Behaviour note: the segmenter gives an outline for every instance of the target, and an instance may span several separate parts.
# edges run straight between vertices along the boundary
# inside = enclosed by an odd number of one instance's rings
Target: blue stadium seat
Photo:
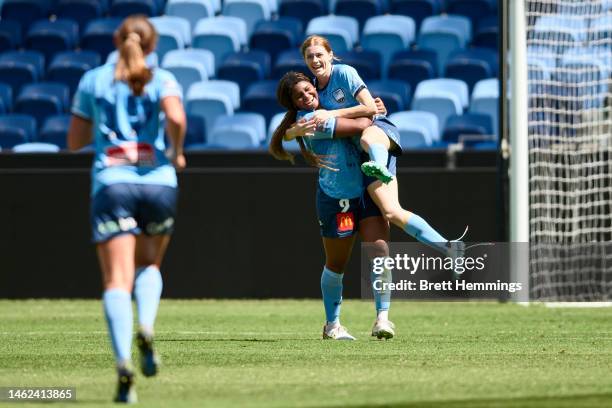
[[[44,54],[46,60],[50,62],[54,54],[74,48],[78,42],[78,25],[74,22],[70,20],[58,20],[52,21],[44,20],[33,23],[28,32],[25,39],[26,48],[33,50],[39,51]]]
[[[33,153],[56,153],[60,151],[60,147],[53,144],[36,142],[30,143],[24,143],[16,145],[12,148],[13,153],[24,153],[28,154]]]
[[[393,113],[388,117],[397,127],[400,134],[400,141],[403,148],[417,148],[431,146],[437,143],[440,139],[440,133],[438,121],[438,117],[434,114],[430,112],[412,110],[414,111],[405,111]]]
[[[214,57],[211,51],[202,49],[189,49],[185,50],[174,50],[167,53],[162,62],[162,68],[172,72],[183,89],[183,93],[187,93],[191,85],[197,82],[204,81],[214,74]],[[212,75],[208,72],[213,68]]]
[[[70,95],[73,95],[83,74],[87,71],[100,65],[101,61],[100,57],[96,52],[90,51],[67,51],[56,54],[51,62],[47,71],[47,79],[56,82],[63,83],[69,87]]]
[[[267,137],[263,147],[267,147],[269,144],[272,136],[277,127],[278,127],[284,118],[285,112],[279,112],[272,117],[269,124],[268,129]],[[300,150],[299,145],[296,139],[289,141],[282,141],[283,146],[286,151],[291,151],[295,152]]]
[[[453,79],[433,79],[420,82],[415,91],[412,103],[412,109],[426,111],[434,113],[438,118],[438,122],[442,127],[446,122],[447,118],[452,115],[461,115],[468,102],[468,91],[467,86],[464,82]]]
[[[241,46],[246,44],[246,23],[242,20],[236,17],[220,16],[215,18],[203,19],[198,22],[193,33],[192,44],[193,48],[201,48],[211,50],[215,57],[215,67],[218,68],[227,55],[240,50]]]
[[[238,84],[242,93],[244,93],[249,84],[265,79],[269,76],[271,69],[271,63],[269,53],[259,50],[250,50],[252,51],[241,52],[230,54],[225,60],[218,71],[218,78],[220,79],[232,81]]]
[[[113,42],[113,35],[115,30],[120,26],[122,19],[120,18],[104,18],[91,21],[87,26],[81,39],[81,48],[87,50],[95,51],[99,53],[102,59],[105,60],[110,53],[115,50],[115,46]]]
[[[162,62],[165,54],[169,51],[177,49],[183,49],[191,44],[191,30],[189,21],[183,18],[174,16],[161,16],[148,19],[155,27],[158,34],[158,42],[155,50]]]
[[[281,0],[279,11],[280,15],[284,17],[291,17],[300,19],[303,27],[307,27],[308,23],[314,18],[322,16],[327,14],[327,10],[325,4],[322,0]]]
[[[193,31],[198,21],[205,18],[214,17],[215,13],[212,2],[208,0],[168,0],[166,6],[165,15],[170,16],[180,17],[189,21],[192,32]]]
[[[264,80],[252,84],[247,90],[244,95],[241,106],[243,111],[260,113],[264,116],[267,122],[277,113],[285,110],[277,103],[276,96],[276,89],[278,82],[275,80]]]
[[[558,15],[543,15],[537,20],[531,34],[532,39],[537,42],[549,42],[545,45],[556,46],[556,52],[561,53],[567,49],[582,44],[587,38],[587,23],[584,18],[577,18],[573,16],[556,14]],[[554,43],[549,39],[554,38]]]
[[[472,42],[472,45],[476,47],[486,47],[494,50],[498,50],[499,27],[497,14],[491,16],[487,16],[479,20],[477,24]]]
[[[0,82],[0,114],[5,114],[11,112],[13,108],[13,91],[10,85]]]
[[[377,81],[370,81],[366,83],[370,92],[375,97],[380,97],[383,101],[389,114],[409,109],[411,98],[411,87],[405,82],[397,80],[379,80]]]
[[[250,39],[250,49],[256,49],[263,50],[269,53],[273,62],[275,61],[279,53],[287,49],[297,47],[302,40],[303,36],[302,27],[300,20],[288,17],[282,17],[278,19],[270,21],[263,21],[258,24]]]
[[[159,59],[156,52],[152,52],[145,56],[145,61],[148,67],[153,68],[159,66]],[[115,64],[118,60],[119,54],[117,50],[112,50],[106,58],[105,64]]]
[[[78,24],[81,35],[83,33],[88,23],[103,16],[108,10],[108,5],[106,0],[59,0],[56,7],[56,14],[59,19],[69,19],[74,21]]]
[[[222,115],[231,115],[234,111],[234,105],[231,97],[226,92],[212,91],[207,86],[208,82],[200,82],[192,85],[186,93],[186,112],[191,115],[202,117],[205,123],[206,129],[206,135],[210,135],[216,118]]]
[[[11,148],[16,145],[29,142],[35,140],[36,132],[36,121],[32,116],[21,114],[9,114],[5,115],[0,115],[0,146],[2,149]]]
[[[265,127],[265,120],[262,115],[255,113],[237,113],[233,115],[225,115],[218,117],[216,121],[209,139],[209,143],[221,147],[233,149],[251,149],[258,148],[266,136]]]
[[[314,18],[309,23],[306,30],[306,36],[317,34],[324,36],[328,39],[333,50],[336,53],[344,52],[352,49],[354,45],[359,39],[359,23],[354,17],[329,15]]]
[[[389,67],[387,78],[391,79],[402,80],[410,85],[411,89],[415,89],[421,81],[436,78],[438,73],[437,60],[437,53],[433,50],[421,49],[415,50],[408,50],[396,53]]]
[[[44,71],[44,56],[40,52],[34,51],[9,51],[4,53],[0,54],[0,82],[4,82],[12,87],[13,95],[17,95],[23,85],[34,82],[36,82],[42,78]]]
[[[124,18],[134,14],[145,15],[150,17],[157,16],[159,13],[158,4],[156,0],[112,0],[110,10],[110,15],[116,17],[120,17]]]
[[[0,14],[2,20],[10,20],[19,22],[22,30],[22,35],[26,34],[31,24],[38,20],[47,19],[51,10],[51,0],[4,0],[1,6],[2,6]]]
[[[336,54],[340,60],[340,63],[349,65],[355,68],[359,74],[361,78],[365,81],[380,79],[381,77],[381,71],[382,58],[380,52],[373,50],[363,50],[359,51],[353,50],[352,51],[344,52]],[[312,74],[308,74],[310,77]]]
[[[499,133],[499,79],[493,78],[479,81],[475,86],[472,93],[469,112],[476,113],[486,114],[490,116],[492,121],[492,130],[496,137]]]
[[[22,89],[15,102],[15,112],[31,115],[37,120],[37,123],[42,124],[45,118],[52,115],[64,113],[67,109],[69,105],[69,90],[67,86],[60,83],[48,82],[25,85]]]
[[[290,71],[294,71],[303,73],[309,77],[312,76],[299,50],[297,49],[291,49],[284,51],[279,55],[271,75],[271,79],[279,79],[286,73]]]
[[[364,49],[380,51],[382,55],[382,73],[386,74],[393,55],[397,52],[408,48],[415,39],[415,24],[412,18],[405,16],[384,15],[370,18],[366,21],[361,40],[361,45]]]
[[[436,49],[438,57],[438,66],[440,70],[445,66],[448,56],[457,49],[464,48],[471,41],[471,22],[467,17],[461,16],[442,15],[428,17],[423,21],[417,43],[420,48]]]
[[[207,142],[205,121],[203,117],[187,114],[187,128],[186,132],[184,145],[187,147],[205,144]]]
[[[474,48],[470,49],[456,51],[450,55],[444,71],[444,77],[459,79],[467,83],[470,92],[478,80],[489,78],[496,77],[498,71],[497,52],[487,48]]]
[[[21,26],[19,22],[8,20],[0,20],[0,52],[15,49],[21,46]]]
[[[592,20],[590,24],[589,31],[588,39],[591,45],[601,45],[606,46],[609,48],[612,44],[612,14],[608,14],[597,18]]]
[[[358,21],[360,32],[364,27],[366,20],[374,16],[378,16],[384,11],[381,6],[381,2],[377,0],[336,0],[334,7],[333,14],[342,16],[346,16],[354,18]]]
[[[227,16],[233,16],[241,19],[246,23],[247,35],[249,38],[254,30],[258,22],[268,20],[272,17],[268,0],[224,0],[222,15]]]
[[[60,114],[47,117],[43,124],[38,136],[38,142],[49,143],[55,145],[62,149],[67,149],[67,135],[71,119],[71,115],[65,114]]]
[[[422,21],[427,17],[439,14],[441,10],[441,0],[391,0],[390,9],[391,14],[396,15],[402,15],[412,17],[415,23],[417,30],[420,30]]]
[[[464,144],[469,145],[479,142],[488,141],[492,141],[492,128],[491,119],[488,115],[473,113],[467,113],[462,115],[453,115],[449,116],[445,125],[442,137],[442,143],[456,143],[460,142]]]
[[[478,22],[487,16],[495,13],[496,9],[496,0],[446,0],[446,12],[449,14],[465,16],[470,19],[472,26],[476,26]]]

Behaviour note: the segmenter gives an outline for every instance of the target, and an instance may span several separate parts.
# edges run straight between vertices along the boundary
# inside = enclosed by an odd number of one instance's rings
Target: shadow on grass
[[[392,408],[470,408],[515,408],[519,407],[524,408],[557,408],[612,407],[612,393],[605,394],[576,395],[553,397],[532,397],[514,398],[459,400],[433,401],[420,401],[407,403],[385,404],[345,405],[344,408],[381,408],[385,407]]]
[[[293,340],[291,339],[265,339],[247,338],[248,339],[231,338],[187,338],[183,339],[179,338],[174,339],[158,339],[154,340],[158,343],[167,342],[256,342],[273,343],[282,341],[287,340]]]

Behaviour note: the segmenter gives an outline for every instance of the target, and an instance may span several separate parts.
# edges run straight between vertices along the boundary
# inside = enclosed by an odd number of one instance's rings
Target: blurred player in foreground
[[[71,150],[77,150],[93,142],[95,154],[92,170],[91,223],[104,284],[103,304],[117,367],[119,381],[115,402],[136,403],[131,355],[133,322],[131,298],[133,293],[137,305],[139,329],[137,339],[142,373],[147,377],[157,374],[159,361],[153,349],[154,324],[162,290],[162,278],[159,269],[175,223],[177,195],[177,172],[187,165],[182,151],[186,125],[181,89],[172,74],[162,69],[146,67],[145,56],[155,49],[158,35],[147,18],[136,16],[125,19],[114,35],[114,41],[120,55],[117,63],[104,65],[87,72],[80,81],[73,103],[68,145]],[[171,144],[170,151],[165,151],[164,130],[168,133]]]

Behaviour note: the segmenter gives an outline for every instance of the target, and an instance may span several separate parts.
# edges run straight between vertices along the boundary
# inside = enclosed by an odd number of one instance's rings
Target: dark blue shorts
[[[359,231],[360,221],[366,218],[374,216],[383,216],[379,209],[371,198],[366,190],[361,197],[350,199],[337,199],[329,196],[318,186],[317,193],[317,212],[319,223],[321,236],[329,238],[339,238],[350,237]]]
[[[171,234],[174,227],[178,192],[177,188],[160,185],[118,183],[104,187],[96,193],[91,202],[90,220],[92,228],[92,240],[96,243],[104,242],[122,234],[145,235],[162,235]]]
[[[377,115],[374,119],[372,125],[380,128],[395,144],[395,146],[392,146],[390,150],[390,155],[396,156],[400,156],[402,153],[402,149],[400,141],[400,135],[399,131],[395,125],[385,116],[381,115]]]

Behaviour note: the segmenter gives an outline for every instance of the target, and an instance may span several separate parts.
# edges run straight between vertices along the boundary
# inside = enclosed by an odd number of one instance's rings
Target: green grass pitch
[[[391,406],[428,407],[612,407],[612,311],[608,309],[548,309],[542,306],[523,307],[515,304],[394,302],[390,316],[397,326],[397,337],[390,341],[377,341],[368,336],[374,316],[372,303],[357,300],[343,302],[342,321],[359,340],[354,342],[320,341],[323,312],[320,300],[273,300],[259,301],[197,300],[189,301],[163,300],[157,326],[157,347],[163,359],[160,375],[151,379],[136,377],[140,407],[374,407]],[[0,386],[74,386],[77,391],[77,403],[54,403],[50,406],[86,407],[108,406],[115,390],[115,374],[100,301],[6,301],[0,301]],[[41,407],[40,403],[0,403],[0,407]]]

